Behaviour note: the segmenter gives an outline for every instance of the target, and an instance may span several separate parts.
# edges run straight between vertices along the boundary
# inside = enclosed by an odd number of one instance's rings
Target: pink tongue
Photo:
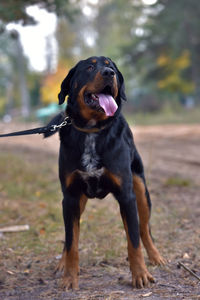
[[[104,110],[107,116],[113,116],[116,111],[118,107],[114,99],[111,95],[102,94],[98,94],[99,102],[100,105]]]

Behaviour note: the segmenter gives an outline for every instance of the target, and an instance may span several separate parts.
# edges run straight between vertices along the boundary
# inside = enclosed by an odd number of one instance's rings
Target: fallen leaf
[[[190,257],[188,253],[184,253],[183,258],[185,259],[189,259]]]
[[[151,293],[153,292],[148,292],[150,293],[143,294],[142,297],[148,297],[153,294]]]
[[[40,202],[39,205],[40,208],[45,208],[47,206],[46,203],[42,202]],[[38,196],[38,195],[37,194],[37,196]]]
[[[7,273],[11,275],[14,275],[15,273],[11,271],[8,270]]]
[[[36,191],[35,194],[37,197],[40,197],[41,193],[40,191]]]
[[[40,235],[44,235],[45,233],[45,228],[41,228],[39,232]]]

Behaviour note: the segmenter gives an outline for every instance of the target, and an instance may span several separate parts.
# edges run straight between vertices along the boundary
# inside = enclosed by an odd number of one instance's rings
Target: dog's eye
[[[90,73],[93,69],[94,71],[94,66],[92,65],[91,65],[87,67],[87,69]]]

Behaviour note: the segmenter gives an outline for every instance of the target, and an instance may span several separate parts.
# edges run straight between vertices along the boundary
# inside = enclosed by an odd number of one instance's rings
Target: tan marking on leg
[[[141,288],[146,287],[148,287],[150,282],[154,282],[154,278],[152,276],[148,271],[146,267],[141,247],[141,243],[139,243],[139,247],[138,248],[134,248],[131,241],[129,236],[127,223],[125,218],[123,216],[122,218],[123,222],[126,233],[128,246],[128,256],[130,265],[130,269],[132,273],[132,281],[133,287]]]
[[[71,173],[66,176],[66,186],[67,188],[73,183],[75,176],[76,173],[74,172]]]
[[[113,182],[111,183],[115,183],[113,184],[119,187],[121,187],[121,178],[113,173],[106,169],[105,168],[105,172],[104,172],[107,177]]]
[[[64,248],[63,252],[62,257],[56,269],[56,271],[63,271],[64,269],[64,274],[61,285],[63,288],[68,289],[72,288],[73,289],[78,289],[78,285],[79,263],[79,258],[78,247],[80,228],[80,222],[79,218],[76,218],[73,223],[73,239],[71,247],[69,251],[68,251]],[[85,206],[87,202],[87,198],[85,195],[81,195],[79,203],[80,207],[80,215],[82,214],[85,208]]]
[[[81,216],[85,208],[88,198],[83,194],[80,198],[80,203],[79,201],[80,205],[80,216]]]
[[[74,289],[78,289],[78,282],[79,262],[78,246],[79,234],[79,222],[76,218],[73,223],[73,239],[70,251],[64,250],[64,254],[63,252],[64,258],[64,275],[62,281],[62,287],[68,289],[70,288]]]
[[[142,181],[142,179],[135,175],[133,177],[133,185],[134,191],[136,195],[136,198],[138,210],[140,223],[140,235],[145,248],[149,257],[149,259],[152,264],[156,264],[160,265],[166,263],[155,246],[150,235],[149,228],[149,224],[150,212],[145,192],[145,187]]]

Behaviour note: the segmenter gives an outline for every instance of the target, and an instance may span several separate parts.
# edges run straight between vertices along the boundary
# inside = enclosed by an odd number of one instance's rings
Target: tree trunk
[[[21,112],[23,117],[28,117],[30,114],[30,102],[29,91],[28,91],[26,79],[25,74],[25,66],[23,53],[23,49],[19,38],[16,39],[16,40],[18,63],[18,70],[20,87],[21,99]]]

